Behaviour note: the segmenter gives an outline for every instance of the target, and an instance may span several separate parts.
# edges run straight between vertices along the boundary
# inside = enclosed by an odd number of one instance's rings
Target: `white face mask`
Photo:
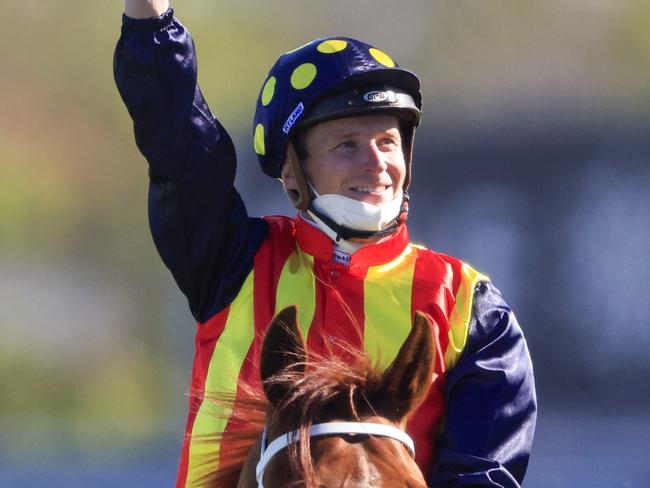
[[[326,215],[338,224],[355,230],[368,231],[380,231],[398,217],[402,206],[403,196],[402,189],[392,201],[385,205],[380,206],[371,204],[336,194],[320,195],[311,187],[315,196],[312,201],[313,208]],[[309,214],[318,225],[320,229],[334,240],[337,234],[308,209]]]

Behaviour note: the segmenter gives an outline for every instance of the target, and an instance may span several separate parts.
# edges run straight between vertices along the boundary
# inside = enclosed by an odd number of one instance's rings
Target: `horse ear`
[[[261,355],[260,372],[265,395],[270,402],[275,405],[285,396],[288,390],[287,382],[268,380],[294,364],[294,371],[303,372],[305,368],[306,352],[304,342],[296,319],[297,311],[295,306],[289,306],[277,314],[269,325],[264,338]]]
[[[391,411],[383,413],[389,418],[393,418],[397,413],[399,421],[423,401],[431,384],[434,367],[436,348],[433,341],[432,330],[434,323],[428,315],[416,311],[411,331],[394,360],[383,375],[383,391]]]

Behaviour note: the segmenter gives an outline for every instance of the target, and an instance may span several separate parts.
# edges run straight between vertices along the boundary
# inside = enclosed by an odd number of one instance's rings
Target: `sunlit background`
[[[423,79],[424,117],[416,146],[410,223],[413,239],[464,259],[491,277],[515,310],[524,329],[535,364],[540,408],[537,438],[525,487],[647,487],[650,479],[650,254],[650,3],[644,0],[354,1],[305,1],[177,0],[175,13],[193,32],[198,49],[200,82],[212,109],[231,132],[239,150],[238,185],[252,214],[292,213],[278,184],[260,175],[252,149],[251,122],[256,95],[268,69],[279,54],[322,35],[346,35],[371,41]],[[185,303],[153,248],[146,217],[147,168],[133,141],[131,122],[112,81],[112,53],[120,31],[121,2],[34,2],[3,0],[0,86],[0,487],[156,487],[173,485],[185,419],[195,329]]]

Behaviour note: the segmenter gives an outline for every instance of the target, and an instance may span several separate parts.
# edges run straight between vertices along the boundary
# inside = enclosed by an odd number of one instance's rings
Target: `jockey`
[[[416,75],[399,67],[387,54],[374,47],[354,39],[337,37],[316,40],[281,56],[268,74],[258,99],[254,123],[254,148],[263,171],[269,176],[281,179],[287,196],[303,217],[314,223],[344,251],[351,253],[366,243],[393,234],[406,219],[408,211],[408,193],[413,139],[421,114],[420,82]]]
[[[532,367],[525,339],[514,315],[490,280],[462,261],[410,243],[406,224],[413,141],[422,110],[418,76],[401,68],[387,53],[362,41],[341,37],[318,39],[281,56],[263,81],[253,124],[253,148],[265,174],[281,180],[287,196],[298,211],[296,217],[250,217],[234,185],[236,155],[230,136],[213,116],[197,84],[196,57],[191,35],[173,14],[167,0],[127,0],[121,35],[115,52],[114,69],[116,84],[134,122],[136,143],[150,165],[149,213],[151,230],[159,253],[186,297],[197,325],[190,407],[176,487],[192,486],[205,474],[206,458],[216,467],[236,425],[203,397],[211,392],[239,392],[242,385],[259,383],[259,356],[263,332],[277,311],[296,303],[299,325],[309,349],[322,354],[335,353],[343,342],[362,349],[380,365],[389,365],[407,336],[416,310],[426,312],[433,320],[438,353],[429,394],[405,427],[416,443],[416,460],[430,486],[519,487],[525,473],[535,427],[536,403]],[[220,435],[221,443],[201,442],[205,435]]]

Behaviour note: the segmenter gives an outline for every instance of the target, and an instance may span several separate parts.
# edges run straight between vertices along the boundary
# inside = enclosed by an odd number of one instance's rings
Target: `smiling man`
[[[318,194],[338,194],[360,201],[379,206],[388,205],[401,196],[406,170],[398,119],[389,115],[373,115],[344,118],[323,122],[309,129],[304,137],[305,153],[301,159],[304,172]],[[286,190],[297,190],[298,188],[291,166],[285,165],[282,177]]]
[[[301,148],[299,157],[295,152],[289,157],[290,162],[283,164],[281,176],[285,190],[295,203],[300,201],[300,195],[307,194],[310,204],[302,204],[306,212],[306,218],[316,222],[326,234],[334,239],[338,247],[351,253],[361,247],[367,240],[391,233],[400,224],[397,219],[405,202],[404,184],[406,176],[406,166],[401,138],[399,118],[389,115],[368,115],[338,118],[321,122],[313,126],[302,124],[303,132],[293,137],[296,146]]]
[[[173,15],[167,0],[127,0],[121,35],[115,52],[115,82],[134,122],[136,143],[150,164],[149,214],[152,233],[159,253],[186,297],[197,324],[190,407],[176,486],[196,486],[208,470],[218,469],[221,454],[231,448],[230,436],[239,427],[203,397],[211,392],[239,392],[243,384],[258,384],[261,337],[275,312],[296,303],[300,328],[310,350],[323,354],[344,354],[341,342],[363,350],[380,365],[390,364],[408,334],[416,310],[432,317],[438,352],[428,396],[405,427],[416,444],[416,460],[430,486],[518,487],[525,473],[535,425],[536,403],[531,362],[523,335],[510,308],[487,278],[462,261],[410,243],[407,227],[412,148],[421,113],[420,81],[379,48],[351,38],[335,37],[316,40],[280,56],[263,81],[253,122],[253,148],[265,174],[281,180],[286,194],[297,210],[296,217],[250,217],[233,185],[237,158],[230,137],[210,111],[197,84],[195,52],[191,35]],[[220,443],[202,442],[204,435],[220,435]]]

